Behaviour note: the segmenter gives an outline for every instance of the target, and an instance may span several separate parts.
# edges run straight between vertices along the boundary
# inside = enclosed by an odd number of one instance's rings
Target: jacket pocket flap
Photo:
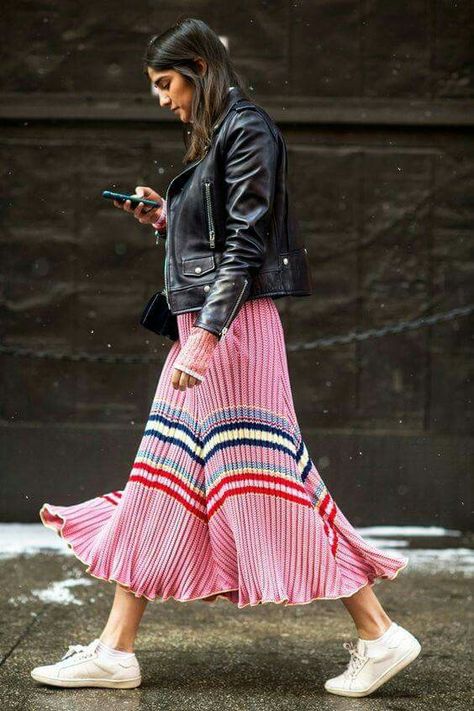
[[[307,251],[306,247],[302,246],[287,252],[280,252],[279,257],[279,263],[280,267],[294,268],[299,266],[307,261]]]
[[[215,259],[214,255],[209,255],[207,256],[183,259],[183,274],[188,275],[193,275],[198,276],[206,273],[214,269],[215,269]]]
[[[288,252],[280,253],[279,258],[283,288],[288,291],[294,291],[294,284],[298,283],[301,288],[297,289],[310,294],[312,290],[311,273],[307,251],[306,247],[302,246]]]

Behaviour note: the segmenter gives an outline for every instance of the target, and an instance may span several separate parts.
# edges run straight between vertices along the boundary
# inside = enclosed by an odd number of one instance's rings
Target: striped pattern
[[[346,519],[323,482],[304,444],[293,405],[281,319],[272,298],[266,297],[245,302],[224,337],[215,348],[203,383],[186,390],[175,390],[171,384],[173,366],[198,312],[177,315],[180,339],[172,344],[160,376],[144,433],[124,489],[110,492],[73,506],[44,505],[39,513],[43,522],[62,535],[92,576],[125,585],[137,595],[162,601],[171,598],[181,601],[204,599],[209,602],[221,597],[241,607],[271,602],[288,605],[305,604],[314,600],[347,597],[366,585],[393,578],[409,561],[388,554],[366,543]]]

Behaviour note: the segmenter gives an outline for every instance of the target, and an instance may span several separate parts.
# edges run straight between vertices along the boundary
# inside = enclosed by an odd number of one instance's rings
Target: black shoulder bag
[[[158,334],[170,338],[173,342],[179,338],[179,334],[177,320],[177,316],[172,313],[168,305],[165,293],[161,289],[151,297],[145,307],[140,319],[140,324],[146,328]]]

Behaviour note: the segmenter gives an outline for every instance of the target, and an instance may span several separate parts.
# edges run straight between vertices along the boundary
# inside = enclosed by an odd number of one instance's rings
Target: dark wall
[[[289,345],[431,315],[473,303],[474,142],[473,7],[470,2],[243,2],[234,7],[218,3],[137,2],[121,15],[115,3],[100,1],[93,6],[68,2],[7,2],[7,16],[2,28],[6,59],[0,66],[2,131],[1,336],[2,391],[0,433],[2,490],[1,519],[35,520],[42,501],[72,503],[125,485],[169,345],[137,324],[145,300],[162,284],[163,249],[155,245],[153,232],[99,197],[104,188],[133,191],[137,184],[150,185],[163,195],[169,182],[183,167],[182,126],[159,105],[142,73],[141,59],[148,37],[173,23],[181,11],[206,20],[225,40],[240,72],[248,79],[255,99],[269,111],[284,132],[290,152],[290,192],[310,257],[315,291],[311,298],[277,300]],[[472,528],[470,474],[473,464],[473,313],[428,325],[332,346],[287,351],[295,403],[311,457],[341,507],[356,524],[420,523]],[[123,362],[126,354],[142,355],[144,362]],[[116,363],[96,360],[100,354],[116,357]]]

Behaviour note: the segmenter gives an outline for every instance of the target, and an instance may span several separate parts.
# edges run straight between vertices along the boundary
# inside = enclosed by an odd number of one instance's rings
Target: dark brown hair
[[[183,162],[188,163],[201,158],[206,153],[210,143],[213,125],[219,117],[227,102],[229,86],[236,86],[242,91],[244,98],[252,100],[244,87],[244,81],[234,67],[226,48],[218,36],[204,21],[193,18],[185,18],[179,20],[163,33],[152,37],[148,44],[143,58],[144,64],[144,73],[149,77],[147,70],[148,66],[158,72],[172,69],[182,74],[194,87],[191,112],[192,123],[185,125],[184,139],[186,150]],[[198,56],[207,62],[207,71],[201,76],[195,61]]]

